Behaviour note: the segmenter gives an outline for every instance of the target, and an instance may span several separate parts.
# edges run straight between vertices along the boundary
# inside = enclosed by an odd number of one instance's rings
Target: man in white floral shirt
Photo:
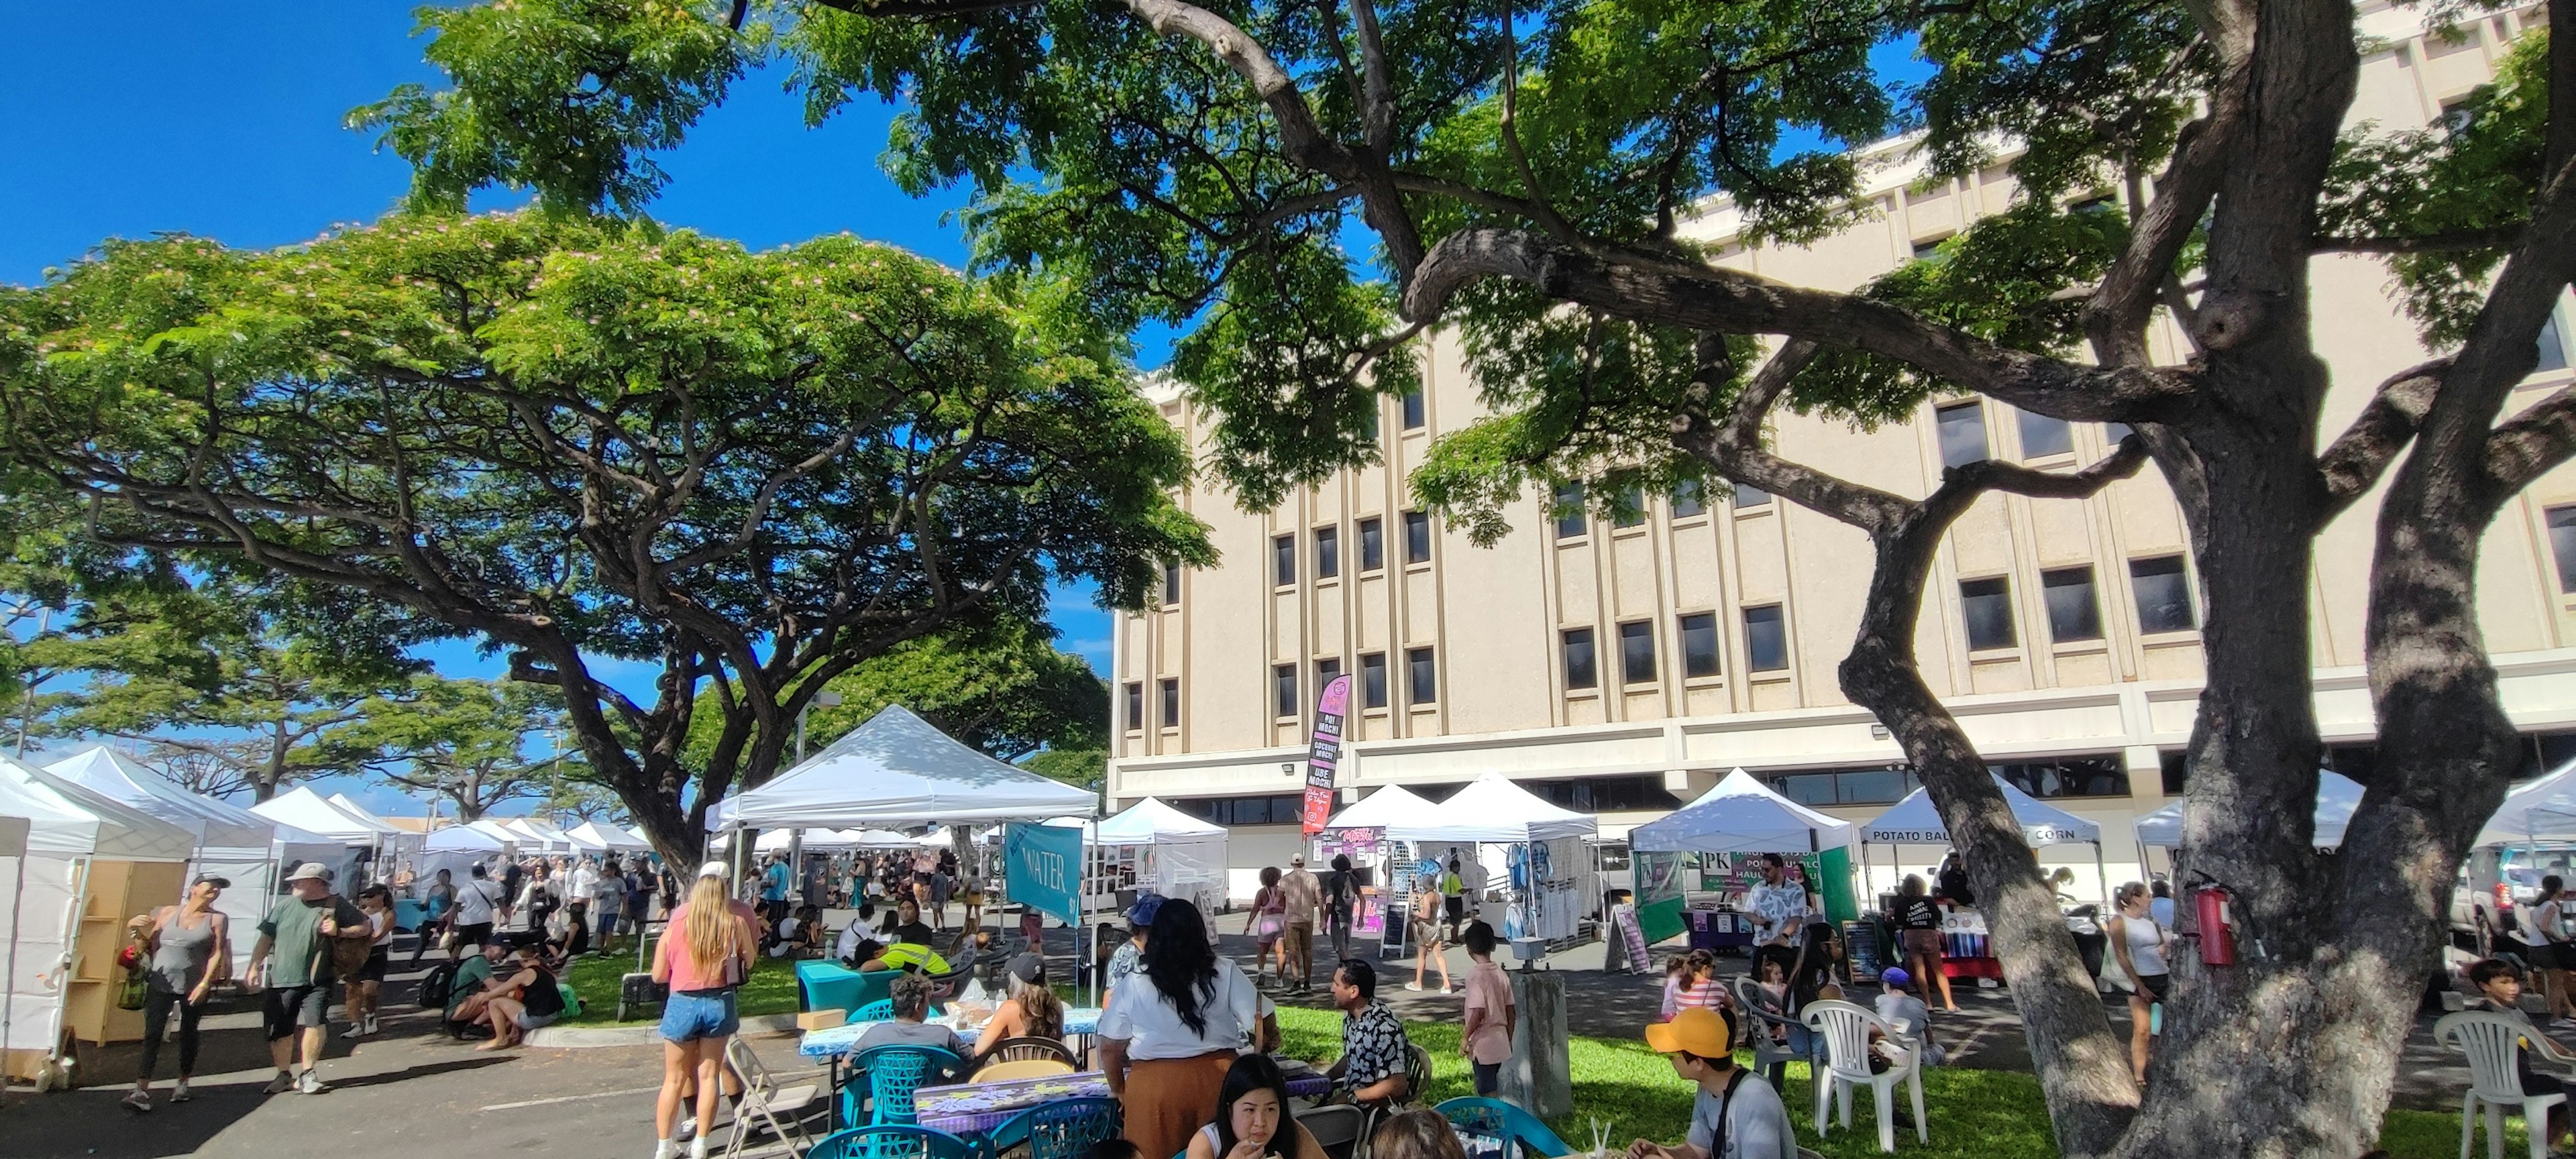
[[[1783,958],[1784,976],[1794,959],[1794,942],[1811,910],[1807,892],[1803,884],[1789,879],[1783,858],[1774,852],[1759,855],[1763,883],[1750,890],[1749,905],[1759,921],[1754,934],[1756,971],[1764,958],[1774,956]]]

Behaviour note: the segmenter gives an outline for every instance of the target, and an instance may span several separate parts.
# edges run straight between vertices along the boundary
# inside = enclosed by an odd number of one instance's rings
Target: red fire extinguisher
[[[2230,893],[2223,885],[2200,886],[2195,892],[2197,931],[2202,965],[2217,967],[2236,965],[2236,949],[2229,909]]]

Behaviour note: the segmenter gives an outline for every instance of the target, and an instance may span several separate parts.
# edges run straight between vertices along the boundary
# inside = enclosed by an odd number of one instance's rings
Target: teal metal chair
[[[824,1137],[805,1153],[805,1159],[989,1159],[989,1153],[972,1141],[935,1130],[909,1125],[873,1125],[838,1131]]]
[[[995,1154],[1026,1143],[1029,1147],[1029,1159],[1076,1159],[1095,1143],[1119,1137],[1123,1129],[1123,1108],[1115,1098],[1093,1097],[1060,1101],[1036,1107],[1002,1123],[984,1141]]]
[[[867,1122],[873,1125],[916,1125],[913,1093],[921,1087],[943,1085],[959,1081],[965,1070],[965,1062],[954,1054],[938,1048],[907,1045],[887,1045],[858,1052],[851,1058],[852,1078],[843,1088],[843,1122],[861,1122],[859,1099],[863,1092],[868,1102]]]
[[[1503,1159],[1514,1159],[1515,1151],[1523,1159],[1536,1156],[1557,1157],[1571,1154],[1574,1150],[1541,1121],[1522,1108],[1502,1100],[1480,1097],[1458,1097],[1438,1104],[1434,1109],[1450,1122],[1462,1137],[1494,1140]]]

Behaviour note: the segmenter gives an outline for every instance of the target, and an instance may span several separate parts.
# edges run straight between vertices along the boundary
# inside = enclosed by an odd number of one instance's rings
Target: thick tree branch
[[[2498,427],[2487,441],[2486,471],[2501,494],[2509,495],[2522,490],[2550,470],[2576,456],[2576,386],[2566,386]]]
[[[1931,375],[2046,415],[2076,421],[2148,421],[2192,391],[2192,376],[2185,371],[2138,366],[2089,366],[1998,346],[1888,304],[1854,295],[1789,286],[1753,275],[1645,252],[1621,253],[1619,261],[1575,249],[1532,231],[1484,228],[1454,232],[1436,246],[1404,293],[1403,314],[1416,322],[1436,319],[1450,295],[1479,278],[1502,275],[1533,286],[1552,298],[1596,308],[1612,316],[1703,332],[1776,334],[1888,356]]]
[[[2371,488],[2409,442],[2433,400],[2451,360],[2444,358],[2414,366],[2384,381],[2364,410],[2319,457],[2319,473],[2330,500],[2320,519],[2330,519]]]
[[[2209,112],[2186,128],[2164,174],[2155,182],[2155,195],[2138,215],[2130,243],[2107,272],[2084,309],[2084,328],[2098,360],[2106,365],[2148,366],[2152,363],[2145,344],[2146,322],[2186,242],[2219,189],[2242,117],[2247,73],[2240,59],[2222,55],[2221,82],[2211,90]]]
[[[2311,241],[2312,250],[2318,253],[2405,254],[2476,251],[2500,248],[2513,244],[2526,227],[2521,224],[2483,229],[2449,231],[2419,236],[2351,237],[2316,235]]]

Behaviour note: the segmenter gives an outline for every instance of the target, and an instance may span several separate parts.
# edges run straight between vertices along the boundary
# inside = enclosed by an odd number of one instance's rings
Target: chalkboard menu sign
[[[1854,981],[1876,981],[1886,963],[1882,962],[1878,928],[1874,923],[1855,921],[1843,923],[1842,936]]]

